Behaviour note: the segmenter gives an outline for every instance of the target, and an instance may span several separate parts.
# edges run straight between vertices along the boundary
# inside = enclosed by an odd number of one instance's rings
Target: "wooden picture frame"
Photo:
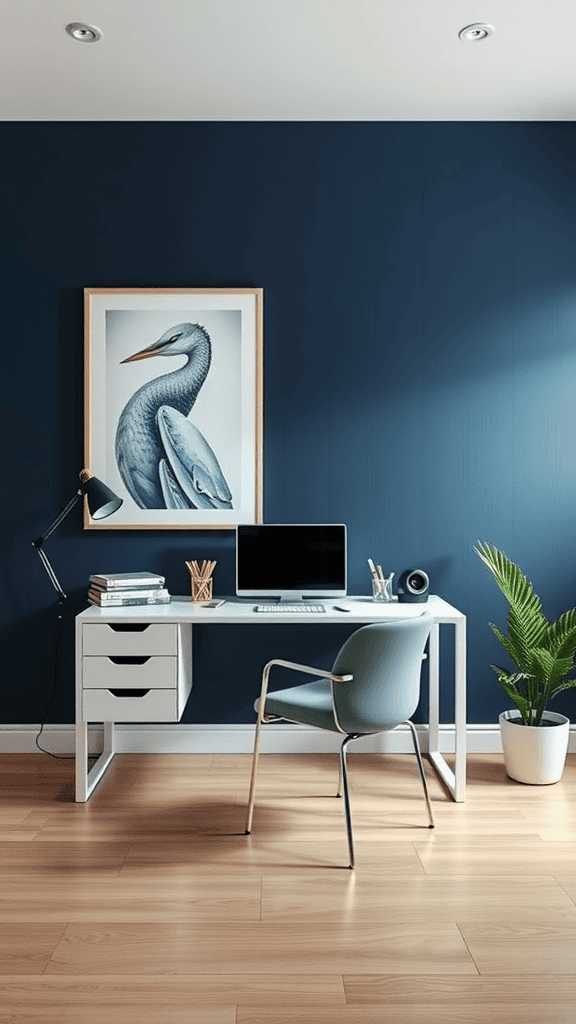
[[[123,506],[111,517],[96,522],[85,512],[85,529],[234,529],[237,524],[262,522],[262,410],[263,290],[243,288],[172,289],[154,288],[86,288],[84,292],[85,326],[85,466],[123,499]]]

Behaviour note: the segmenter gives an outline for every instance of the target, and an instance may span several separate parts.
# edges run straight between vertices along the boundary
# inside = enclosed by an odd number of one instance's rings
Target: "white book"
[[[166,588],[145,588],[131,589],[117,588],[111,591],[101,591],[93,587],[89,588],[89,595],[102,604],[107,604],[120,599],[125,600],[131,598],[161,598],[169,596]]]
[[[103,608],[108,608],[125,606],[144,605],[157,605],[170,603],[171,598],[168,593],[163,597],[150,598],[146,597],[130,598],[118,597],[111,600],[103,602],[94,596],[89,591],[88,596],[88,601],[93,605]]]
[[[163,576],[143,571],[142,572],[103,574],[94,574],[89,576],[89,581],[107,589],[137,587],[144,586],[163,586],[165,582],[165,577]]]
[[[156,589],[164,584],[156,583],[148,583],[135,584],[127,586],[110,587],[96,582],[90,579],[89,585],[92,590],[98,593],[108,594],[117,593],[125,593],[128,591],[135,591],[140,594]]]

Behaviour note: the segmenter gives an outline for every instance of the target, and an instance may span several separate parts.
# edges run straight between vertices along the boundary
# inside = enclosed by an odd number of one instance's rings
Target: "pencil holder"
[[[374,601],[387,602],[393,600],[392,583],[394,572],[388,578],[376,579],[372,579],[372,588],[373,594],[372,598]]]
[[[202,603],[211,601],[212,597],[213,571],[216,565],[216,561],[204,560],[201,564],[196,561],[187,561],[186,565],[189,571],[191,579],[191,594],[193,602]]]
[[[213,579],[211,577],[207,579],[197,579],[191,578],[191,594],[193,602],[209,602],[212,598],[212,591]]]

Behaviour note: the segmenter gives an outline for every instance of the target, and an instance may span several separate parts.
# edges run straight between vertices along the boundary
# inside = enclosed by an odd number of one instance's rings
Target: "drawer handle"
[[[134,697],[139,698],[146,696],[150,691],[149,689],[115,688],[108,690],[113,696],[123,698],[129,697],[132,698]]]
[[[142,632],[149,628],[150,623],[123,623],[115,624],[109,623],[108,625],[111,630],[118,632]]]
[[[108,656],[108,660],[117,665],[142,665],[150,660],[150,656]]]

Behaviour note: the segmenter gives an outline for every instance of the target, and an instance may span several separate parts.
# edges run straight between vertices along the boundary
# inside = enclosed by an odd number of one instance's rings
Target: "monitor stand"
[[[300,593],[296,592],[284,592],[280,594],[278,603],[303,603],[304,599],[304,595]]]

